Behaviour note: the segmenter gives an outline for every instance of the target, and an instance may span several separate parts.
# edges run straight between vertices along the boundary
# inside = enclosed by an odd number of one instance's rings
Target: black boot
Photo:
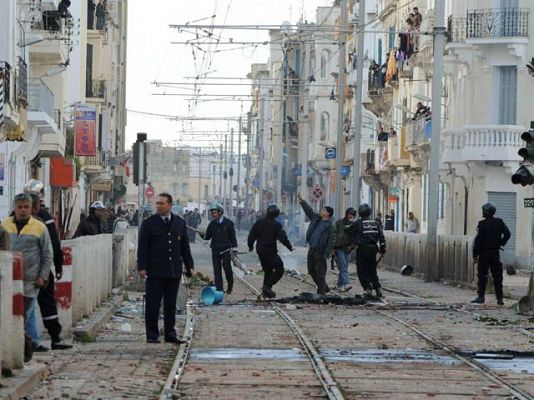
[[[269,287],[267,286],[263,286],[262,289],[262,293],[264,297],[269,298],[274,298],[276,297],[276,293]]]
[[[505,305],[504,304],[503,298],[501,297],[497,297],[497,304],[501,306]]]
[[[383,298],[383,295],[380,288],[378,288],[374,291],[376,291],[376,297],[379,298]]]
[[[485,303],[485,299],[484,296],[478,296],[478,297],[470,302],[473,304],[483,304]]]

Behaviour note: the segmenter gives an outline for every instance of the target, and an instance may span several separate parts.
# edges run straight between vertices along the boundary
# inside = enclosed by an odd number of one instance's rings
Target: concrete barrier
[[[438,238],[438,279],[467,284],[474,284],[476,273],[475,267],[472,263],[472,242],[473,238],[470,236],[464,236],[440,235]],[[404,265],[411,265],[414,269],[414,273],[424,275],[426,268],[426,235],[422,234],[414,234],[385,231],[388,252],[384,256],[383,263],[388,267],[398,270]]]
[[[23,284],[23,271],[22,254],[17,252],[0,251],[0,350],[0,362],[3,368],[11,369],[16,368],[22,368],[24,357],[24,307]]]

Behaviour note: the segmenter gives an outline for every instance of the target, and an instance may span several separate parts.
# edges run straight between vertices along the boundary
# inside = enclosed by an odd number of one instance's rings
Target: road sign
[[[534,198],[525,198],[524,201],[524,207],[527,208],[534,208]]]
[[[268,201],[271,201],[273,199],[273,195],[274,196],[272,191],[269,191],[264,194],[264,199]]]
[[[153,187],[150,186],[146,188],[145,193],[146,197],[149,199],[151,199],[154,195],[154,191]]]
[[[350,167],[348,166],[343,165],[340,170],[341,176],[346,177],[350,174]]]
[[[312,197],[317,201],[321,200],[323,197],[323,190],[319,185],[315,185],[312,190]]]
[[[328,160],[336,159],[336,148],[326,148],[325,151],[325,158]]]

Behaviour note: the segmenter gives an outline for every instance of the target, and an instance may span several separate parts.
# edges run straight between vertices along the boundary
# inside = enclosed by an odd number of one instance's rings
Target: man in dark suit
[[[192,276],[194,264],[189,245],[185,221],[171,212],[171,208],[173,201],[172,196],[166,193],[162,193],[158,197],[156,204],[156,214],[144,220],[140,228],[138,248],[138,270],[141,277],[146,279],[146,298],[145,315],[147,343],[159,343],[159,336],[158,319],[160,306],[163,298],[164,310],[164,320],[165,342],[180,344],[184,342],[177,338],[175,330],[175,320],[176,302],[182,271],[182,262],[186,268],[186,276]]]

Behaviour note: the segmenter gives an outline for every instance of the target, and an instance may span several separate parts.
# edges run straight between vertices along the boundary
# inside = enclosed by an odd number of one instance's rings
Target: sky
[[[268,46],[228,45],[210,46],[215,52],[207,53],[208,44],[195,49],[190,45],[170,44],[179,41],[184,42],[194,38],[194,31],[189,28],[190,33],[169,28],[169,24],[238,25],[254,25],[258,24],[281,25],[285,20],[295,24],[302,18],[311,22],[315,20],[315,9],[320,6],[331,6],[332,0],[156,0],[149,1],[133,0],[128,3],[127,105],[128,111],[126,139],[128,149],[135,140],[137,132],[146,132],[149,139],[160,139],[168,145],[190,145],[217,148],[222,137],[218,133],[228,131],[231,126],[237,129],[237,124],[226,121],[201,121],[185,122],[138,114],[133,111],[182,116],[209,117],[234,117],[247,112],[250,107],[250,102],[234,101],[205,101],[195,104],[188,99],[194,85],[185,83],[178,88],[157,86],[152,82],[186,82],[194,83],[194,79],[186,79],[208,71],[205,81],[225,83],[233,82],[250,83],[250,81],[216,80],[217,77],[247,77],[252,63],[264,63],[269,60]],[[223,41],[268,41],[268,32],[264,30],[224,30],[213,30],[214,35],[221,35]],[[250,86],[204,86],[200,88],[204,93],[231,94],[250,94]],[[168,93],[188,94],[186,96],[172,96]],[[213,131],[209,137],[199,131]],[[182,131],[191,131],[187,135]]]

